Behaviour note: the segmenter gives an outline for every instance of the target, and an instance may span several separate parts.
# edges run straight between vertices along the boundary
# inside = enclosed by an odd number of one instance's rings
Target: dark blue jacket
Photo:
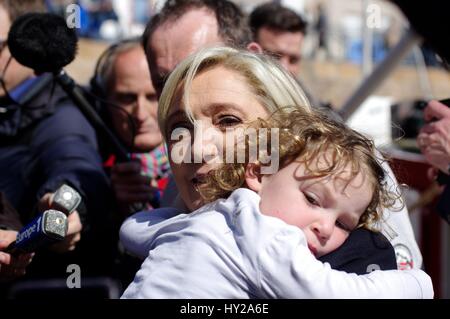
[[[323,262],[329,262],[332,268],[350,273],[355,273],[361,275],[369,273],[375,270],[386,270],[397,269],[397,263],[394,249],[388,240],[383,234],[374,232],[363,228],[359,228],[352,231],[343,245],[336,250],[317,259]]]
[[[72,186],[82,194],[87,211],[93,214],[103,213],[92,211],[105,209],[101,201],[106,201],[109,195],[109,183],[102,167],[102,163],[97,151],[96,135],[94,130],[78,109],[46,74],[34,81],[28,91],[35,87],[44,86],[33,95],[24,105],[20,106],[10,99],[3,99],[4,103],[0,106],[6,108],[6,112],[0,113],[0,191],[4,192],[6,196],[24,219],[28,219],[33,214],[35,205],[38,199],[48,192],[54,192],[61,184],[66,183]],[[25,94],[17,99],[23,98]]]
[[[92,261],[92,265],[83,269],[88,270],[98,263],[100,271],[105,268],[100,263],[109,253],[113,254],[116,245],[117,231],[111,227],[110,218],[112,196],[108,178],[103,169],[102,162],[97,150],[96,132],[79,110],[69,99],[59,86],[55,84],[50,75],[43,75],[35,80],[23,83],[6,97],[0,97],[0,189],[18,212],[23,224],[36,214],[36,203],[46,192],[54,192],[61,184],[66,183],[75,188],[82,196],[82,205],[78,209],[83,225],[81,240],[77,247],[84,261]],[[49,264],[48,258],[42,262],[44,270]],[[37,263],[36,259],[44,253],[40,253],[35,258],[33,265]],[[65,272],[62,264],[60,270]]]

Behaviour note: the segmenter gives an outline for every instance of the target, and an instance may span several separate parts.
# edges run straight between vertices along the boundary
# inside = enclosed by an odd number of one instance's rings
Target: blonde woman
[[[168,79],[160,100],[158,114],[161,131],[168,145],[173,174],[187,211],[193,211],[206,203],[198,191],[206,181],[207,174],[221,165],[213,160],[217,155],[218,146],[225,140],[233,140],[238,128],[258,118],[268,118],[273,111],[280,110],[286,114],[295,110],[306,115],[314,113],[302,91],[291,77],[283,69],[266,57],[227,48],[210,48],[193,55],[181,63],[174,71]],[[149,236],[148,227],[173,216],[181,211],[163,209],[154,211],[139,213],[125,222],[121,231],[121,240],[129,251],[143,258],[147,257],[150,250],[154,247],[155,243]],[[190,133],[189,138],[184,138],[176,132],[181,129]],[[182,258],[177,252],[173,258]],[[170,267],[161,267],[170,272]],[[363,259],[357,262],[364,263]]]

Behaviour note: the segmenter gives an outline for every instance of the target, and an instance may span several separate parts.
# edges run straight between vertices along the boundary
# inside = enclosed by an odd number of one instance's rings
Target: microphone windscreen
[[[64,18],[55,14],[45,13],[28,13],[17,18],[11,26],[8,36],[8,47],[13,57],[21,64],[33,69],[36,73],[51,72],[56,72],[74,60],[77,50],[77,37],[75,29],[68,27]]]

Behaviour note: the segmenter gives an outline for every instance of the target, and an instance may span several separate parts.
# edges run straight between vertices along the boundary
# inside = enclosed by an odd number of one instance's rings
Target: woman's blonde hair
[[[272,113],[277,110],[282,109],[288,112],[300,108],[307,112],[311,111],[311,105],[302,89],[287,71],[270,57],[258,54],[227,47],[212,47],[201,50],[182,61],[169,76],[159,99],[158,112],[158,120],[160,129],[164,137],[168,140],[168,134],[166,126],[166,121],[178,90],[182,89],[183,102],[186,107],[187,116],[193,123],[194,119],[188,104],[190,87],[194,78],[202,72],[220,66],[233,71],[245,78],[249,86],[261,104],[267,109],[268,113]]]
[[[350,168],[350,175],[346,181],[347,185],[359,174],[363,174],[364,181],[370,183],[373,192],[371,201],[361,218],[359,226],[374,229],[374,223],[380,220],[383,208],[392,208],[401,195],[388,189],[385,179],[385,172],[381,164],[382,160],[376,157],[376,149],[372,141],[343,124],[336,121],[322,111],[314,111],[309,113],[298,111],[284,112],[278,109],[268,120],[260,119],[251,123],[251,127],[257,130],[265,129],[265,133],[270,136],[270,130],[277,129],[279,134],[278,145],[279,160],[281,168],[293,162],[297,162],[305,167],[305,173],[312,177],[337,176],[345,169]],[[260,169],[261,165],[258,161],[254,162],[247,155],[244,163],[227,163],[209,173],[205,183],[200,186],[198,190],[206,202],[210,202],[220,198],[227,198],[236,188],[245,187],[245,175],[246,169]],[[310,164],[325,155],[325,163],[318,166]],[[245,147],[249,151],[253,146],[254,140],[246,139]]]

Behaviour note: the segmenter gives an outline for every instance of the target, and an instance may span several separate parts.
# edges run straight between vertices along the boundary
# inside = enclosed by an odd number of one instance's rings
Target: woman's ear
[[[253,52],[251,53],[255,53],[262,54],[263,53],[263,49],[262,48],[258,43],[254,42],[250,42],[246,47],[248,51]]]
[[[261,189],[262,184],[261,181],[260,166],[255,164],[248,164],[246,168],[245,175],[245,179],[247,187],[252,190],[258,193]]]

